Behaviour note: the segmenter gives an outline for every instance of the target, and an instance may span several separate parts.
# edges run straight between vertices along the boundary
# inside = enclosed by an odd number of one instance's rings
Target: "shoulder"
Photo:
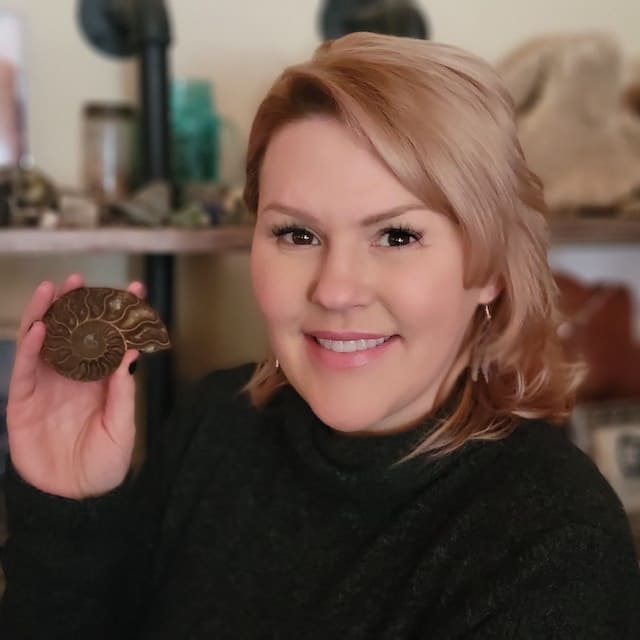
[[[500,441],[467,443],[467,455],[461,460],[462,465],[473,469],[467,480],[467,486],[474,495],[460,519],[463,523],[465,551],[474,569],[472,580],[492,585],[508,599],[508,594],[518,594],[519,602],[511,603],[516,609],[524,603],[539,614],[540,620],[531,620],[526,616],[527,624],[570,629],[609,629],[625,622],[638,624],[637,600],[640,596],[640,576],[627,517],[617,496],[590,458],[571,442],[562,428],[542,421],[525,420],[510,435]],[[607,633],[596,637],[628,637]],[[557,637],[540,632],[540,637]]]
[[[212,370],[198,380],[196,384],[192,386],[191,392],[201,400],[212,402],[219,402],[232,403],[240,401],[245,395],[243,391],[244,386],[248,383],[256,367],[256,363],[244,363],[244,364],[231,368]]]
[[[616,520],[624,516],[623,508],[618,498],[591,458],[578,448],[569,438],[564,428],[539,420],[523,420],[511,435],[498,443],[496,448],[506,483],[504,490],[513,492],[514,496],[533,507],[537,504],[544,507],[547,512],[553,513],[557,510],[568,517],[591,523],[603,522],[607,517]]]
[[[217,413],[243,409],[247,410],[251,408],[248,395],[242,391],[249,380],[255,368],[255,363],[247,363],[232,368],[218,369],[210,371],[198,379],[188,382],[180,389],[173,413],[174,416],[181,420],[188,419],[199,420],[212,412]]]
[[[247,420],[258,412],[251,403],[248,393],[244,393],[244,388],[250,379],[255,368],[255,363],[247,363],[231,368],[212,370],[195,382],[189,385],[176,405],[176,414],[181,417],[181,421],[187,420],[201,425],[206,424],[208,429],[214,426],[222,427],[228,420]]]
[[[250,402],[247,394],[243,393],[243,388],[252,375],[255,365],[249,363],[237,367],[211,371],[197,380],[184,385],[180,390],[174,407],[168,419],[160,427],[157,440],[159,447],[171,452],[172,457],[180,457],[206,434],[211,432],[224,433],[226,424],[231,421],[247,420],[256,413]]]
[[[630,538],[630,527],[620,500],[592,460],[572,442],[563,428],[541,420],[522,420],[510,435],[499,440],[490,441],[478,440],[470,441],[450,456],[448,467],[454,494],[465,498],[464,503],[475,512],[474,526],[487,529],[483,532],[489,535],[496,522],[503,523],[500,531],[494,532],[495,538],[525,536],[537,531],[548,531],[569,526],[584,526],[601,530],[617,537]],[[487,517],[475,520],[482,512]]]
[[[537,549],[551,564],[560,562],[560,557],[572,558],[578,576],[580,569],[590,565],[612,575],[633,575],[637,590],[639,576],[629,521],[619,498],[590,457],[573,444],[562,428],[543,421],[524,420],[508,438],[477,448],[491,453],[484,462],[482,486],[486,489],[478,499],[487,516],[484,534],[501,541],[507,549]]]
[[[239,391],[248,382],[256,367],[256,363],[248,362],[231,368],[215,369],[208,372],[197,381],[197,386],[201,388],[206,388],[213,391],[221,390],[231,392],[235,390]]]

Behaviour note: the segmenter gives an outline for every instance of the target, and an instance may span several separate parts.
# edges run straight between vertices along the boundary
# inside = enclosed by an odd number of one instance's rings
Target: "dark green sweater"
[[[431,422],[411,432],[381,437],[354,437],[334,432],[318,421],[303,400],[290,388],[284,389],[266,411],[255,411],[238,391],[251,372],[251,366],[209,375],[184,401],[164,430],[141,475],[105,496],[78,502],[46,495],[25,484],[10,470],[7,489],[10,537],[3,560],[8,584],[0,627],[1,639],[31,638],[271,639],[580,639],[640,639],[640,580],[626,517],[617,498],[588,458],[568,442],[561,429],[539,421],[524,421],[510,437],[498,442],[473,442],[437,462],[417,459],[397,467],[389,466],[433,426]]]

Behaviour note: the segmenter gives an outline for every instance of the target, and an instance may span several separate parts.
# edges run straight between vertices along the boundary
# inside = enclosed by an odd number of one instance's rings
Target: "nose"
[[[333,246],[326,249],[318,265],[314,280],[311,285],[310,298],[313,303],[317,304],[330,311],[345,311],[352,308],[370,305],[373,296],[372,275],[367,259],[352,247],[344,246]]]

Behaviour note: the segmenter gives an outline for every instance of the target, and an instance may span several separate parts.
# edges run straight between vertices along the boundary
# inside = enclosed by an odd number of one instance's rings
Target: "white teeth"
[[[350,352],[361,351],[374,348],[380,345],[390,338],[389,336],[376,339],[362,340],[349,340],[345,341],[333,340],[329,340],[317,338],[318,343],[325,348],[337,352]]]

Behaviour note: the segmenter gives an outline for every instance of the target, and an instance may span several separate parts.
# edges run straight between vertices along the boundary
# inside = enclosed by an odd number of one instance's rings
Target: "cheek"
[[[264,249],[259,242],[254,241],[251,252],[251,279],[255,297],[258,305],[265,318],[268,320],[272,314],[272,310],[277,308],[277,304],[276,299],[279,293],[276,286],[274,291],[274,286],[277,281],[273,276],[273,259],[269,256],[269,252]]]
[[[461,270],[457,268],[457,264],[448,265],[444,264],[436,265],[432,264],[420,271],[420,277],[415,277],[418,270],[414,271],[414,277],[397,278],[393,284],[387,288],[387,299],[394,310],[397,319],[404,324],[409,331],[426,336],[432,336],[435,341],[449,337],[454,338],[463,332],[473,312],[473,292],[463,289]]]
[[[251,275],[254,294],[258,305],[268,325],[285,321],[296,314],[304,299],[304,291],[297,279],[293,270],[287,267],[286,262],[271,248],[257,241],[252,247],[251,258]]]

